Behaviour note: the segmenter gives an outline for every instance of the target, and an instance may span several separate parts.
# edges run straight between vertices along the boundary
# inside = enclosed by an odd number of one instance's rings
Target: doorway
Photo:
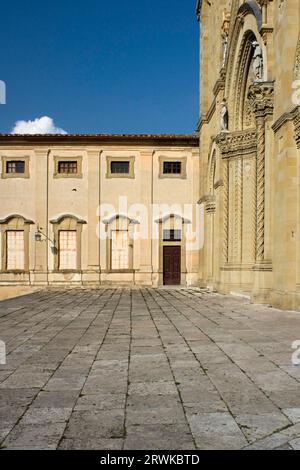
[[[181,246],[163,246],[163,281],[164,285],[181,285]]]

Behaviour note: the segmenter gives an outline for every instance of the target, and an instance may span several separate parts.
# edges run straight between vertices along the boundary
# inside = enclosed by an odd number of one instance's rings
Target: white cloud
[[[45,117],[38,118],[32,121],[17,121],[14,127],[11,132],[13,134],[67,134],[67,132],[62,129],[55,126],[53,119],[47,116],[43,116]]]

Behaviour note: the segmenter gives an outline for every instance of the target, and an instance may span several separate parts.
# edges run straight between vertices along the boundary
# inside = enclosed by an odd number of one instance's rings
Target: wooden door
[[[181,246],[164,246],[163,251],[163,279],[164,285],[181,285]]]

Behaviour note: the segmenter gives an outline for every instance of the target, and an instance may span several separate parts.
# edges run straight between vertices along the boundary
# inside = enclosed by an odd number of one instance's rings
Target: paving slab
[[[109,288],[97,289],[48,289],[20,298],[0,302],[0,339],[7,343],[7,365],[0,365],[0,447],[4,449],[85,449],[114,450],[147,449],[151,450],[210,449],[300,449],[300,367],[292,364],[292,343],[300,338],[300,314],[295,312],[284,312],[264,306],[251,305],[246,299],[224,296],[195,288],[133,289]]]

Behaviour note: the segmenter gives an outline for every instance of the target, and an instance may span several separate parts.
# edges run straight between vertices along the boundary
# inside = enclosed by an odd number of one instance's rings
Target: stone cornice
[[[252,129],[252,130],[233,132],[235,133],[220,133],[216,138],[216,142],[220,149],[223,158],[231,158],[241,156],[250,155],[255,153],[257,149],[257,135],[256,130]]]
[[[211,119],[213,115],[216,110],[216,99],[214,99],[212,103],[210,108],[206,114],[207,115],[201,116],[198,126],[198,131],[200,132],[203,125],[210,122]]]
[[[222,69],[220,73],[220,78],[216,82],[213,89],[213,93],[215,97],[219,94],[220,91],[225,89],[225,77],[222,77],[222,74],[224,69]]]
[[[272,126],[274,133],[277,133],[281,128],[283,126],[288,122],[293,121],[295,129],[295,138],[297,145],[298,148],[300,148],[300,106],[296,106],[295,108],[282,114],[275,122]]]
[[[285,124],[290,121],[294,120],[294,119],[299,112],[299,108],[298,106],[284,113],[276,120],[272,126],[272,128],[275,133]]]
[[[198,204],[204,204],[205,206],[205,211],[208,213],[214,213],[216,209],[216,201],[215,196],[208,194],[204,195],[203,195],[198,202]]]

